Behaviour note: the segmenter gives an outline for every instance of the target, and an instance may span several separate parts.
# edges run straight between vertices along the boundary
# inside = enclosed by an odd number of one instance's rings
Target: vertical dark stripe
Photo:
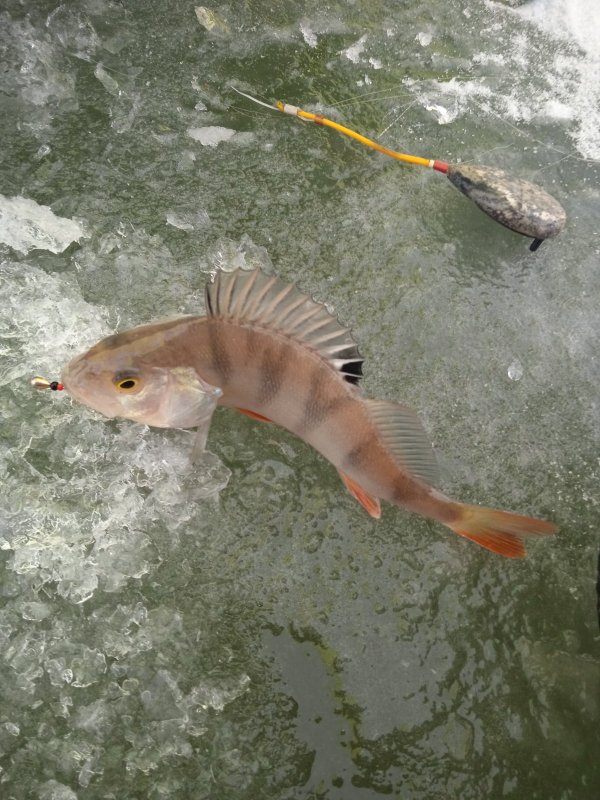
[[[347,453],[343,461],[343,467],[346,469],[363,467],[368,461],[373,443],[371,438],[368,438],[361,441],[349,451]]]
[[[332,377],[329,371],[324,369],[320,364],[313,372],[305,403],[304,414],[301,424],[301,432],[306,433],[312,428],[323,423],[327,418],[352,400],[341,387],[336,386],[338,380]]]
[[[222,386],[228,381],[232,371],[231,361],[225,345],[224,333],[222,325],[216,321],[210,321],[208,325],[209,343],[211,353],[213,369],[221,379],[220,386]]]
[[[283,387],[285,374],[291,359],[294,357],[294,351],[292,346],[286,342],[273,342],[262,348],[262,353],[260,353],[258,399],[260,403],[268,404],[274,400],[281,391]]]

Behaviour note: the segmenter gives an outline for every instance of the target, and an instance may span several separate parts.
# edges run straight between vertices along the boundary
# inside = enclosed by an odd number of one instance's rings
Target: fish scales
[[[119,416],[162,427],[198,427],[198,441],[204,443],[214,408],[219,404],[283,426],[316,449],[337,468],[346,487],[374,518],[380,517],[380,498],[447,525],[450,529],[492,551],[514,558],[524,555],[523,537],[553,533],[556,529],[553,523],[512,513],[457,502],[436,489],[434,454],[415,412],[399,403],[367,399],[359,388],[362,360],[352,337],[323,306],[297,289],[258,270],[218,274],[206,292],[207,316],[150,324],[109,337],[67,364],[61,381],[75,399],[109,416]]]
[[[429,511],[438,506],[437,513],[448,518],[446,503],[432,503],[428,491],[395,463],[379,440],[378,433],[359,394],[324,357],[303,345],[266,328],[251,328],[252,336],[247,336],[248,328],[243,325],[217,320],[208,323],[209,327],[220,326],[218,335],[210,334],[209,340],[225,352],[230,368],[225,381],[219,385],[224,393],[218,404],[233,407],[241,407],[266,417],[297,435],[317,450],[328,460],[377,496],[390,501],[402,494],[405,502],[421,506],[429,502]],[[276,380],[275,375],[281,377],[279,391],[265,399],[262,384],[265,359],[269,361],[270,380]],[[243,347],[244,340],[254,342],[251,351]],[[251,357],[257,352],[264,354],[261,362]]]

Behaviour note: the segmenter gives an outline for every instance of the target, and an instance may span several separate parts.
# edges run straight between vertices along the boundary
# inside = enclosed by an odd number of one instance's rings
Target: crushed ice
[[[6,197],[0,194],[0,241],[24,255],[33,249],[44,249],[54,253],[61,253],[73,242],[77,242],[88,235],[81,221],[56,216],[50,207],[39,204],[33,200],[22,197]]]
[[[348,60],[354,63],[359,63],[361,55],[364,51],[366,44],[367,36],[365,33],[359,40],[349,47],[341,51],[341,54],[345,56]]]
[[[228,141],[236,134],[235,130],[230,129],[220,126],[204,126],[202,127],[192,127],[187,130],[188,136],[203,145],[210,147],[215,147],[222,142]]]

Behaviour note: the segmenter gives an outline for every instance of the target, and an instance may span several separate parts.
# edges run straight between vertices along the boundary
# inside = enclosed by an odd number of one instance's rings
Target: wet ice
[[[0,742],[3,788],[18,800],[91,798],[132,792],[155,800],[204,792],[208,796],[285,798],[309,789],[316,763],[332,800],[356,794],[490,796],[528,791],[517,754],[535,746],[540,792],[594,790],[597,719],[589,568],[597,547],[597,294],[597,180],[582,165],[545,146],[574,144],[593,156],[593,141],[576,137],[594,126],[593,81],[573,82],[594,62],[496,3],[435,4],[416,19],[391,6],[352,4],[335,20],[319,9],[278,4],[223,8],[232,35],[215,36],[182,8],[149,9],[89,0],[43,14],[14,3],[0,30],[8,67],[10,156],[4,193],[53,208],[61,239],[64,223],[84,219],[87,236],[59,251],[30,249],[31,233],[21,217],[15,232],[29,252],[6,246],[0,272],[0,507],[0,661],[2,672]],[[192,432],[154,430],[102,418],[58,393],[33,393],[28,380],[36,372],[56,378],[66,360],[115,330],[160,318],[202,312],[203,283],[213,270],[259,267],[276,272],[325,300],[351,325],[366,357],[366,390],[417,406],[447,466],[443,487],[475,502],[492,502],[559,517],[564,531],[555,541],[540,543],[529,561],[509,569],[432,526],[390,509],[375,526],[343,491],[333,470],[285,432],[218,411],[204,459],[190,467]],[[285,86],[287,100],[308,106],[409,151],[528,169],[568,200],[571,227],[534,260],[504,229],[492,230],[428,175],[400,167],[319,129],[271,113],[253,118],[227,88],[232,79],[272,101]],[[289,641],[302,642],[320,666],[322,719],[293,686],[307,677],[301,659],[269,659],[260,642],[266,628],[275,654]],[[211,148],[187,134],[190,129],[221,128],[232,135]],[[581,676],[577,691],[550,689],[557,670]]]
[[[50,207],[39,204],[33,200],[22,197],[6,197],[0,194],[0,241],[24,255],[33,249],[44,249],[54,253],[61,253],[73,242],[78,242],[88,235],[82,222],[57,216]]]

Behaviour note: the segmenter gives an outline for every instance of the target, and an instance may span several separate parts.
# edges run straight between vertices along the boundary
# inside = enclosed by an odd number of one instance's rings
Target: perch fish
[[[142,326],[110,336],[72,360],[65,368],[60,380],[74,399],[109,417],[123,417],[151,426],[185,428],[197,427],[204,443],[215,407],[232,407],[256,419],[274,422],[306,441],[337,468],[347,489],[375,519],[379,517],[381,499],[447,525],[450,529],[492,551],[514,558],[525,555],[523,537],[554,533],[557,527],[551,522],[489,508],[456,502],[435,488],[436,468],[433,450],[414,411],[400,403],[366,398],[359,386],[363,360],[349,331],[321,304],[276,277],[255,271],[237,270],[231,273],[219,272],[206,288],[206,316],[192,316]]]

